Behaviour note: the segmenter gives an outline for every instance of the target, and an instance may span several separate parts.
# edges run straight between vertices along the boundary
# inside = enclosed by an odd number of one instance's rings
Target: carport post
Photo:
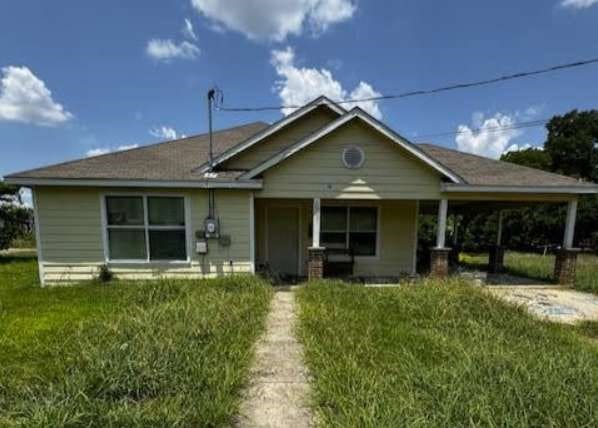
[[[580,250],[573,248],[577,208],[578,203],[577,199],[573,199],[568,202],[565,230],[562,249],[557,253],[554,272],[555,280],[562,285],[571,285],[575,284],[577,255]]]
[[[436,248],[445,248],[446,230],[447,219],[448,205],[448,199],[441,199],[439,203],[438,219],[437,234],[437,239]]]
[[[321,202],[320,198],[313,198],[312,239],[312,246],[308,248],[308,280],[315,280],[323,278],[324,268],[324,253],[325,249],[320,246],[321,216]]]
[[[501,273],[504,269],[504,247],[502,246],[503,224],[503,212],[501,209],[498,213],[496,245],[490,247],[489,256],[489,264],[488,269],[490,273]]]
[[[431,268],[430,272],[433,277],[443,278],[448,276],[449,264],[448,260],[451,249],[449,248],[445,248],[447,216],[448,208],[448,199],[441,199],[439,202],[437,236],[436,247],[431,250]]]

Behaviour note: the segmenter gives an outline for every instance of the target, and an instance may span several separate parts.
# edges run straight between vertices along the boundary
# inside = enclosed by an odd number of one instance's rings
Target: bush
[[[104,283],[110,282],[113,278],[114,276],[112,272],[109,267],[105,264],[101,266],[100,265],[98,276],[98,281]]]

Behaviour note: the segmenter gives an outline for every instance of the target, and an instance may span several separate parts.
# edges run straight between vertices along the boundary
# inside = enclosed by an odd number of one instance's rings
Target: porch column
[[[449,254],[451,250],[450,248],[445,248],[447,215],[448,209],[448,199],[441,199],[439,202],[437,234],[436,247],[431,250],[431,268],[430,272],[433,277],[443,278],[448,276],[449,268]]]
[[[575,284],[577,255],[579,253],[579,249],[573,248],[575,227],[578,201],[575,199],[568,202],[568,204],[565,231],[564,236],[562,249],[556,255],[554,275],[557,282],[562,285],[571,285]]]
[[[312,246],[308,248],[308,280],[317,280],[323,278],[324,268],[324,248],[320,247],[321,213],[321,202],[320,198],[314,198],[313,203],[312,235]]]
[[[501,209],[498,213],[497,236],[496,240],[496,244],[490,248],[489,255],[489,273],[499,273],[504,271],[504,253],[505,249],[502,245],[503,223],[503,212]]]

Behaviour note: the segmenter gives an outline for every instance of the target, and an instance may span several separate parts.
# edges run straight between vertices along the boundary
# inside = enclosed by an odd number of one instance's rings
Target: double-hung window
[[[351,249],[356,256],[376,256],[377,250],[378,208],[374,207],[357,207],[330,206],[321,208],[321,243],[325,248],[342,249]]]
[[[185,201],[183,197],[159,196],[144,196],[105,196],[106,233],[108,249],[108,258],[112,261],[188,261],[187,247],[185,212]]]

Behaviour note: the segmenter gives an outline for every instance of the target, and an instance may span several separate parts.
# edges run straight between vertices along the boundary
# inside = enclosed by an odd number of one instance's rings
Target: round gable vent
[[[351,146],[344,149],[342,155],[342,160],[345,167],[351,169],[355,169],[360,168],[363,164],[365,160],[365,156],[364,152],[360,147],[356,146]]]

